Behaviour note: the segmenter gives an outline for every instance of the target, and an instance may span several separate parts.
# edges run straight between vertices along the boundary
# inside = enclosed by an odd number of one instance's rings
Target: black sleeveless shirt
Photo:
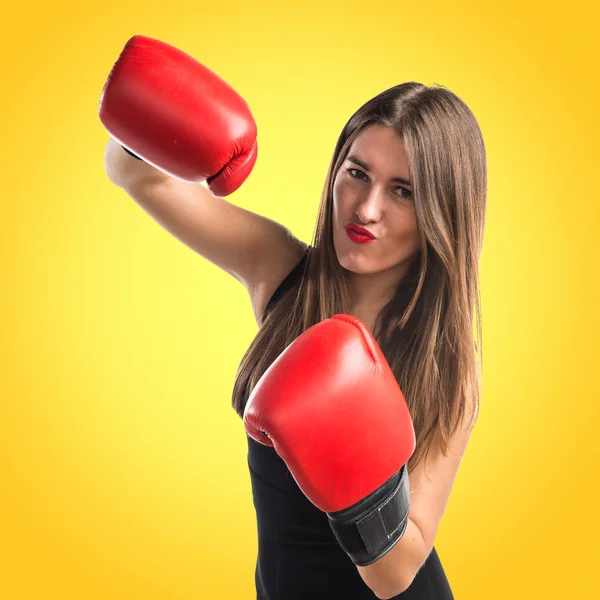
[[[377,600],[377,597],[361,578],[355,566],[338,544],[330,527],[326,515],[312,504],[302,492],[284,462],[272,447],[266,447],[247,435],[249,465],[253,499],[257,517],[258,541],[258,554],[255,573],[257,600]],[[408,590],[393,598],[404,600],[453,600],[453,596],[437,553],[434,548]],[[305,268],[308,253],[288,275],[273,294],[265,310],[265,315],[284,294],[297,283]]]

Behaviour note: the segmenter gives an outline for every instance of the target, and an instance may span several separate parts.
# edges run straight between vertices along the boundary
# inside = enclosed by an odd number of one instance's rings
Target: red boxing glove
[[[205,181],[215,196],[226,196],[239,188],[253,170],[257,155],[257,127],[247,104],[226,82],[193,58],[169,44],[137,34],[128,41],[114,66],[102,91],[99,110],[100,119],[112,137],[143,159],[163,171],[179,179],[194,183]]]
[[[337,540],[356,565],[363,566],[370,564],[385,554],[400,540],[406,529],[410,504],[407,463],[415,448],[415,435],[409,411],[402,392],[377,343],[363,323],[349,315],[337,315],[310,328],[301,335],[276,359],[256,385],[245,408],[244,421],[248,434],[258,442],[273,447],[286,464],[300,488],[310,501],[327,514]]]

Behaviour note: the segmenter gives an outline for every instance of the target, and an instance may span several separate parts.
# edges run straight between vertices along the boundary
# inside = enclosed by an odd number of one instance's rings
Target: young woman
[[[242,417],[250,395],[275,360],[309,328],[339,313],[359,318],[377,342],[405,398],[414,428],[416,446],[407,464],[411,507],[402,537],[378,559],[363,566],[352,561],[339,544],[327,514],[307,498],[274,448],[248,437],[248,458],[258,525],[257,598],[261,600],[402,598],[406,600],[440,600],[454,597],[433,543],[477,415],[479,400],[479,356],[473,337],[474,318],[481,341],[478,264],[483,241],[487,180],[485,147],[476,119],[463,101],[444,87],[409,82],[384,91],[359,108],[341,131],[325,181],[314,239],[308,246],[278,223],[231,204],[222,198],[243,183],[255,160],[256,147],[252,132],[234,151],[247,172],[224,192],[222,177],[227,170],[207,170],[198,178],[221,187],[219,196],[193,181],[182,181],[173,156],[164,157],[164,138],[157,145],[132,134],[129,148],[144,160],[137,160],[111,139],[104,159],[109,177],[131,195],[154,219],[191,248],[238,279],[247,289],[259,329],[240,365],[233,392],[233,408]],[[200,155],[221,152],[226,133],[221,132],[218,150],[206,140]],[[101,118],[113,136],[118,129],[102,111]],[[170,72],[179,67],[180,55],[168,56]],[[127,146],[127,132],[116,137]]]

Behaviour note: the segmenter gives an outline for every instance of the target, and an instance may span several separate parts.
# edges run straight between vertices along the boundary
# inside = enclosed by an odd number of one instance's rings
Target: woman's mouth
[[[346,232],[348,236],[354,243],[361,244],[366,244],[374,241],[376,237],[367,230],[361,227],[354,224],[348,224],[345,228]]]

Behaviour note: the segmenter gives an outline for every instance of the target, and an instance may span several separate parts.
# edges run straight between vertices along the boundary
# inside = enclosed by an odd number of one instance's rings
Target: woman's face
[[[392,128],[377,124],[368,127],[359,134],[349,150],[348,156],[336,175],[333,190],[333,241],[338,260],[343,268],[358,274],[373,274],[409,264],[420,248],[420,243],[414,207],[408,164],[403,140]],[[373,238],[355,232],[360,228],[366,230]]]

